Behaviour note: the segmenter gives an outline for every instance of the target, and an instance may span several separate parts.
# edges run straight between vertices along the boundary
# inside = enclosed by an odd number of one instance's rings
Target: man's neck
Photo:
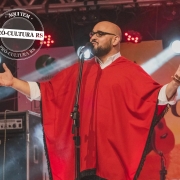
[[[111,56],[107,57],[107,58],[105,62],[101,62],[103,61],[97,57],[95,58],[96,60],[99,64],[102,69],[103,69],[109,65],[114,61],[121,56],[120,52],[119,52],[115,54],[114,54]]]
[[[98,59],[100,59],[102,63],[105,63],[108,59],[109,57],[113,56],[119,52],[110,52],[112,53],[108,53],[108,54],[104,56],[98,57]]]

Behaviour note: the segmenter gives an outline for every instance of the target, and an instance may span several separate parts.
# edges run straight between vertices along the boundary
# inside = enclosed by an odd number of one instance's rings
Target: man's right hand
[[[30,88],[28,82],[26,81],[21,80],[15,77],[14,78],[11,72],[8,68],[5,63],[3,63],[3,67],[5,71],[4,73],[0,73],[0,86],[7,86],[11,87],[15,89],[19,92],[20,92],[28,97],[30,97]]]
[[[11,72],[8,68],[5,63],[3,63],[3,67],[5,71],[4,73],[0,73],[0,86],[13,86],[13,82],[14,78]]]

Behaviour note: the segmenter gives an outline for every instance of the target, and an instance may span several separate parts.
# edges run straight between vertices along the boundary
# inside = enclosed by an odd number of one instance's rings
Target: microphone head
[[[92,55],[93,48],[93,44],[91,42],[87,42],[85,46],[80,46],[77,50],[77,54],[79,57],[87,50],[89,50],[91,53]]]
[[[82,54],[82,49],[86,46],[80,46],[77,50],[77,54],[79,58],[80,54]]]
[[[85,48],[85,50],[89,49],[91,52],[93,48],[93,44],[91,42],[87,42],[84,48]]]

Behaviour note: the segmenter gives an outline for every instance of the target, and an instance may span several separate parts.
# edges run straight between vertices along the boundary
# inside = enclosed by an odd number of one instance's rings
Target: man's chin
[[[92,54],[93,52],[94,56],[97,51],[97,48],[93,47],[92,50]]]
[[[96,56],[98,55],[98,53],[97,49],[93,48],[92,51],[93,55]]]

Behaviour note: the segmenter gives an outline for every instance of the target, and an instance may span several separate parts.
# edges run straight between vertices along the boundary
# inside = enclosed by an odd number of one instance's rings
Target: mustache
[[[96,40],[92,40],[91,43],[97,43]]]

